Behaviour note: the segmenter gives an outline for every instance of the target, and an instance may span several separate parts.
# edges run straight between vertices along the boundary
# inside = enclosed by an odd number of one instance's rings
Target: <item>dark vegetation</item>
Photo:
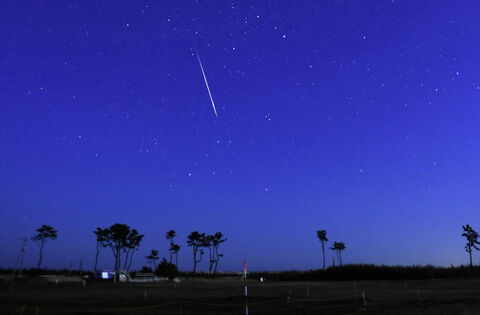
[[[433,279],[472,278],[480,279],[480,266],[475,266],[471,268],[469,266],[447,267],[437,267],[429,265],[425,266],[390,266],[367,264],[356,264],[354,265],[347,265],[332,267],[322,270],[297,271],[265,272],[250,272],[248,277],[257,279],[263,277],[271,281],[322,281],[385,280],[416,280]]]
[[[170,279],[172,279],[176,277],[180,274],[175,264],[168,262],[164,257],[158,266],[157,266],[155,274],[158,276],[163,277],[167,277]]]
[[[333,265],[325,270],[325,246],[328,241],[326,230],[316,230],[316,235],[321,244],[323,260],[322,269],[303,271],[260,272],[249,273],[249,277],[257,278],[264,277],[270,280],[287,281],[311,281],[324,280],[328,281],[349,280],[393,280],[451,278],[480,278],[480,267],[472,265],[472,255],[473,249],[479,250],[478,233],[468,224],[462,227],[463,231],[462,236],[466,238],[467,242],[465,249],[469,256],[469,266],[452,267],[448,268],[430,266],[379,266],[368,264],[355,264],[343,265],[342,254],[346,247],[344,242],[335,241],[330,248],[335,254],[333,258]],[[226,273],[218,274],[217,269],[219,261],[223,256],[219,251],[219,246],[227,240],[220,231],[210,235],[194,231],[189,234],[187,240],[187,245],[192,248],[193,260],[193,270],[191,273],[178,271],[178,253],[180,246],[174,242],[176,235],[175,230],[169,230],[165,237],[170,242],[169,255],[169,261],[164,257],[158,265],[157,262],[160,258],[157,250],[152,249],[146,257],[148,266],[143,267],[142,271],[153,271],[156,275],[172,278],[179,276],[189,277],[197,275],[196,268],[206,250],[208,250],[208,273],[198,273],[199,277],[210,277],[217,274],[220,276],[240,276],[236,273]],[[134,252],[137,251],[144,236],[137,231],[124,224],[117,223],[107,228],[97,228],[94,232],[96,239],[96,252],[94,269],[96,273],[100,249],[105,248],[110,248],[115,259],[114,271],[119,271],[123,260],[123,269],[128,270],[131,266]],[[57,239],[57,232],[52,226],[42,225],[31,239],[39,245],[39,260],[36,269],[25,269],[16,265],[15,270],[0,270],[1,273],[17,274],[19,270],[29,277],[46,273],[75,275],[75,271],[61,270],[63,271],[44,270],[40,269],[46,241]],[[335,267],[335,258],[339,265]]]

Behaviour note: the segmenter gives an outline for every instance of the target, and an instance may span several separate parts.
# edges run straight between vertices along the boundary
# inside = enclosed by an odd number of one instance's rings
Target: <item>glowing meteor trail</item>
[[[216,117],[218,117],[217,113],[213,99],[207,80],[202,64],[199,56],[197,52],[197,56],[202,73],[204,79],[208,92],[212,105],[214,112]]]

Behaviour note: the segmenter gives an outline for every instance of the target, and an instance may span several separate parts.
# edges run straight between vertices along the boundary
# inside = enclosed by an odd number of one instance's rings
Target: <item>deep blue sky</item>
[[[460,228],[467,223],[480,230],[480,26],[478,1],[233,1],[3,1],[0,12],[0,267],[13,267],[23,236],[32,236],[41,223],[56,227],[60,237],[46,246],[45,266],[53,268],[76,267],[82,255],[84,268],[92,267],[95,250],[94,228],[124,222],[146,235],[133,265],[141,267],[150,248],[168,256],[165,232],[173,228],[178,232],[181,270],[192,269],[191,249],[184,244],[189,231],[223,232],[228,239],[222,246],[225,257],[219,268],[223,270],[241,270],[245,257],[251,269],[301,269],[321,267],[322,254],[314,231],[325,228],[331,241],[345,241],[344,263],[427,264],[444,265],[468,263]],[[218,112],[215,117],[195,51],[200,55]],[[30,241],[25,258],[27,268],[36,264],[38,248]],[[106,250],[101,255],[100,267],[112,268],[111,252]],[[327,262],[331,263],[332,252],[328,251]]]

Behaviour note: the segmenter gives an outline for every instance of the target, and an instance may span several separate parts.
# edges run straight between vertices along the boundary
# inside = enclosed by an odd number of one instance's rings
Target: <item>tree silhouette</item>
[[[178,253],[180,249],[180,246],[178,244],[172,243],[170,249],[175,255],[175,265],[178,271]]]
[[[105,230],[100,228],[101,227],[97,227],[97,228],[94,232],[94,233],[96,236],[96,252],[94,268],[94,271],[96,274],[97,270],[98,258],[101,247],[104,247],[105,238],[106,234],[105,235]]]
[[[47,240],[51,239],[52,240],[56,239],[58,235],[57,236],[57,231],[52,227],[47,225],[43,225],[35,231],[38,233],[32,237],[31,238],[32,241],[36,242],[39,246],[40,247],[39,254],[39,260],[37,265],[37,269],[40,269],[41,263],[42,263],[44,246]]]
[[[170,242],[170,246],[169,251],[170,261],[168,262],[172,263],[173,259],[173,246],[174,244],[173,239],[175,238],[176,234],[175,230],[171,229],[166,234],[166,240],[167,238]]]
[[[218,262],[221,257],[223,257],[223,254],[219,254],[218,252],[218,248],[220,244],[226,241],[227,239],[223,239],[223,234],[220,232],[216,232],[215,234],[211,235],[207,235],[202,239],[202,243],[201,246],[204,247],[208,248],[209,252],[209,273],[216,272],[218,266]]]
[[[336,252],[337,259],[339,263],[340,267],[343,263],[341,255],[341,252],[346,248],[344,243],[342,242],[337,242],[335,241],[333,245],[330,249]]]
[[[193,253],[193,259],[194,263],[193,268],[193,274],[195,275],[197,263],[200,262],[203,254],[203,250],[201,248],[205,243],[205,233],[200,233],[197,231],[193,231],[188,235],[187,242],[187,246],[192,247]],[[197,257],[198,252],[199,253],[199,257],[197,259]]]
[[[224,255],[218,253],[218,249],[219,245],[227,240],[226,237],[224,240],[223,238],[223,234],[220,232],[216,232],[213,236],[213,240],[212,240],[214,251],[214,256],[215,262],[214,273],[216,273],[219,260]]]
[[[126,258],[127,260],[130,252],[138,248],[139,244],[143,237],[143,235],[139,235],[137,231],[134,229],[131,230],[129,226],[124,224],[116,223],[108,228],[104,229],[105,234],[104,245],[102,246],[111,248],[113,254],[115,259],[115,263],[114,270],[117,275],[120,268],[121,262],[122,251],[127,253]],[[130,257],[130,263],[131,261],[131,255]]]
[[[127,238],[127,242],[125,245],[126,256],[125,257],[124,265],[123,269],[128,270],[130,269],[132,263],[133,257],[134,252],[137,251],[141,241],[143,239],[144,235],[140,235],[137,230],[133,229],[132,229],[129,234]],[[128,266],[127,264],[128,261]]]
[[[201,246],[209,249],[209,273],[211,273],[213,266],[215,262],[214,252],[213,243],[213,235],[207,235],[202,239],[202,243]]]
[[[153,270],[155,270],[157,269],[157,265],[156,261],[159,259],[158,255],[158,251],[152,249],[149,255],[144,257],[147,258],[147,263],[153,264]]]
[[[472,267],[473,266],[472,261],[472,247],[478,250],[480,249],[475,245],[480,244],[478,241],[479,234],[472,227],[467,224],[468,225],[462,226],[464,233],[462,233],[463,238],[465,236],[467,240],[467,244],[465,246],[465,251],[469,253],[470,263],[470,267]]]
[[[328,240],[326,236],[327,234],[326,230],[317,230],[317,237],[321,243],[323,256],[323,261],[322,270],[326,269],[325,268],[325,244]]]

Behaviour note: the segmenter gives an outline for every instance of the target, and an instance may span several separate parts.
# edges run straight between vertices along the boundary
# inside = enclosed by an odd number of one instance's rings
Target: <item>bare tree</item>
[[[57,238],[57,231],[52,227],[47,225],[43,225],[35,231],[38,233],[32,237],[31,238],[32,241],[36,242],[39,247],[40,247],[39,254],[39,260],[37,265],[37,269],[41,269],[40,268],[43,258],[43,252],[45,243],[49,240],[53,240]]]

